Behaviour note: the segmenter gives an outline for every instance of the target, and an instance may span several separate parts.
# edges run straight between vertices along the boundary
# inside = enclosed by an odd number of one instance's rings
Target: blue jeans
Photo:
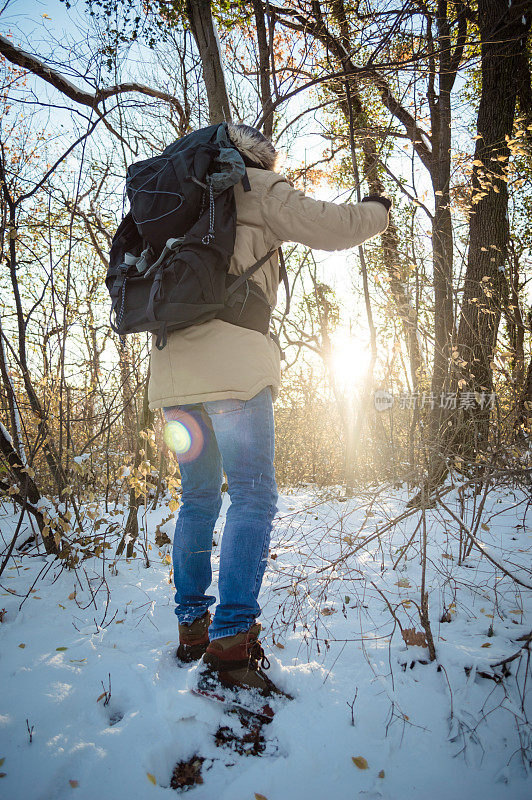
[[[271,392],[268,387],[249,400],[222,400],[165,408],[165,440],[176,453],[181,473],[182,495],[173,544],[173,559],[176,612],[180,623],[189,624],[204,613],[216,600],[215,596],[205,594],[212,581],[211,554],[214,527],[220,511],[222,478],[225,470],[231,503],[227,512],[225,526],[221,541],[218,589],[220,598],[209,631],[210,640],[232,635],[249,629],[261,612],[258,597],[267,561],[272,523],[276,510],[277,492],[274,468],[274,425]]]

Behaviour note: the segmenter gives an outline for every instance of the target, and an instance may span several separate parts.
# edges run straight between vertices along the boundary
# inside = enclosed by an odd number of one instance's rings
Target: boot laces
[[[270,669],[270,662],[265,654],[264,650],[259,641],[256,641],[251,644],[249,654],[249,667],[257,671],[260,661],[260,666],[265,669]]]

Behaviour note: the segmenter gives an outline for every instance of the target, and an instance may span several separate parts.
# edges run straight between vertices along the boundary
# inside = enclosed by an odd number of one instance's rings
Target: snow
[[[521,758],[520,745],[530,748],[531,685],[521,697],[526,657],[511,663],[512,674],[501,686],[475,673],[519,650],[518,637],[530,632],[531,592],[509,580],[474,549],[461,567],[457,562],[458,545],[450,519],[437,509],[427,512],[429,610],[437,654],[437,662],[420,664],[428,658],[425,647],[407,647],[380,591],[384,593],[403,628],[420,627],[415,604],[420,596],[419,533],[395,570],[391,568],[420,521],[417,511],[355,552],[358,545],[405,509],[403,490],[375,489],[342,503],[304,488],[281,496],[261,599],[264,648],[271,662],[270,677],[296,699],[276,705],[276,717],[264,732],[279,752],[258,757],[240,755],[215,746],[212,735],[228,719],[219,705],[189,693],[197,667],[179,668],[174,660],[177,632],[167,548],[149,548],[150,568],[141,557],[102,566],[102,559],[87,559],[75,574],[49,556],[17,556],[0,578],[0,608],[6,611],[0,626],[0,684],[3,688],[0,712],[0,795],[7,800],[117,799],[170,798],[180,794],[168,786],[175,763],[198,754],[204,757],[203,784],[190,788],[190,800],[253,800],[256,793],[270,800],[416,799],[523,800],[531,796],[532,785]],[[526,516],[529,498],[514,491],[489,494],[484,527],[477,532],[488,552],[524,582],[530,583],[531,528]],[[149,532],[168,515],[162,505],[146,517]],[[0,524],[7,540],[17,517],[4,515]],[[217,578],[219,538],[216,534],[212,568]],[[358,769],[352,758],[365,757],[369,769]],[[450,608],[451,623],[439,622],[444,610]],[[453,492],[444,501],[457,513]],[[172,536],[172,520],[161,527]],[[26,720],[34,727],[30,744]],[[109,607],[102,572],[110,591]]]
[[[90,453],[84,453],[83,455],[77,456],[73,458],[73,461],[78,464],[82,464],[84,461],[90,458]]]
[[[3,424],[0,421],[0,430],[5,438],[12,447],[13,445],[12,439],[10,434]]]

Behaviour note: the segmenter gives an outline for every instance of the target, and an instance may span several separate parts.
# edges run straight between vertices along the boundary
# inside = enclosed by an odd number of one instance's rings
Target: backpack
[[[156,333],[156,347],[163,350],[167,340],[167,333],[216,318],[268,334],[272,308],[260,287],[248,279],[276,252],[272,249],[241,275],[228,275],[236,234],[236,209],[233,187],[241,180],[245,191],[250,190],[244,159],[230,140],[226,122],[193,132],[171,144],[158,156],[132,164],[127,170],[126,187],[130,208],[113,237],[106,280],[112,303],[110,325],[118,335],[147,331]],[[287,312],[289,307],[289,288],[284,261],[280,250],[280,272],[287,294]]]

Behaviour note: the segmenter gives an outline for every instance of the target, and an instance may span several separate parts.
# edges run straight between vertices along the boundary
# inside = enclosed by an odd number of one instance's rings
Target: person
[[[280,350],[272,336],[218,319],[169,333],[165,349],[152,348],[150,364],[149,403],[151,409],[163,408],[169,445],[176,451],[181,477],[182,495],[173,544],[173,565],[179,636],[178,658],[185,664],[201,659],[223,685],[255,687],[264,695],[282,693],[265,672],[269,664],[259,640],[261,610],[258,599],[269,551],[270,535],[278,498],[274,467],[274,427],[273,404],[280,386]],[[384,231],[388,224],[390,200],[373,195],[356,204],[323,202],[306,196],[277,171],[278,154],[272,143],[254,128],[240,124],[228,124],[229,136],[246,163],[249,186],[236,185],[234,191],[237,216],[236,240],[228,274],[238,275],[283,242],[295,242],[324,251],[351,248]],[[221,541],[218,584],[219,601],[212,618],[209,609],[217,599],[207,592],[212,580],[211,561],[214,528],[220,511],[223,471],[226,475],[230,500]],[[277,252],[250,279],[261,288],[273,309],[280,279]]]

